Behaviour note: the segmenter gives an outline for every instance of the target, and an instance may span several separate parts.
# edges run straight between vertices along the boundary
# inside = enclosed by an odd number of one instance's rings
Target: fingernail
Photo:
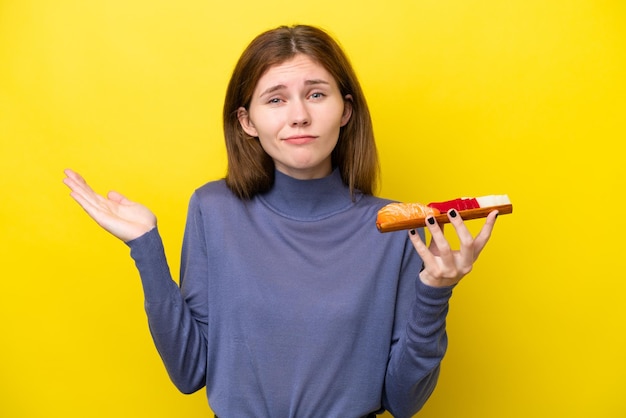
[[[427,222],[431,225],[434,225],[435,224],[435,220],[434,217],[431,216],[427,218]]]
[[[416,233],[415,229],[411,229],[410,232],[411,235],[415,235]]]
[[[458,215],[457,214],[456,210],[452,209],[450,212],[450,216],[453,218],[454,218]]]

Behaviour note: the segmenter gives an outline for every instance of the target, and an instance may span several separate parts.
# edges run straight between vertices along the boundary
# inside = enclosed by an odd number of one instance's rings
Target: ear
[[[240,124],[243,130],[249,135],[253,137],[258,137],[258,133],[254,125],[250,119],[248,111],[244,107],[240,107],[237,111],[237,117]]]
[[[352,96],[348,93],[344,98],[344,109],[341,120],[341,127],[345,126],[348,122],[349,121],[352,114],[353,107],[352,106]]]

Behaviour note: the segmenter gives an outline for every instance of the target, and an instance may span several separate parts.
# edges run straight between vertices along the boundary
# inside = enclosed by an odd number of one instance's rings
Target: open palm
[[[64,170],[66,177],[63,182],[71,189],[70,195],[87,213],[96,223],[116,237],[126,242],[130,241],[139,237],[152,229],[156,226],[156,217],[149,209],[142,205],[128,199],[119,193],[112,191],[104,197],[96,193],[79,174],[69,169]]]

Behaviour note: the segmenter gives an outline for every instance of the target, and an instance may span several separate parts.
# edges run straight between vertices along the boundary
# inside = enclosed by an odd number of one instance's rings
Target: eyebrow
[[[278,84],[270,87],[259,94],[259,97],[262,97],[266,95],[271,94],[277,91],[287,88],[287,86],[282,84]],[[306,80],[304,84],[308,86],[313,85],[318,85],[320,84],[327,85],[331,84],[329,82],[321,79],[313,79],[309,80]]]

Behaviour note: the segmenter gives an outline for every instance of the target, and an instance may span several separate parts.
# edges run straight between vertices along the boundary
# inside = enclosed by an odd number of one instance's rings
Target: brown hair
[[[350,120],[340,131],[338,142],[332,153],[332,165],[340,170],[343,182],[349,187],[353,196],[356,189],[365,194],[373,194],[377,184],[379,166],[371,118],[365,98],[355,73],[347,57],[335,40],[323,30],[312,26],[299,25],[290,27],[282,26],[265,32],[257,36],[243,52],[233,72],[227,90],[223,113],[224,130],[228,160],[226,184],[240,199],[247,199],[269,190],[273,185],[275,168],[273,160],[262,148],[259,141],[244,132],[237,117],[237,112],[240,107],[248,108],[258,81],[270,67],[279,65],[299,54],[304,54],[324,67],[335,78],[342,96],[351,95],[352,113]]]

